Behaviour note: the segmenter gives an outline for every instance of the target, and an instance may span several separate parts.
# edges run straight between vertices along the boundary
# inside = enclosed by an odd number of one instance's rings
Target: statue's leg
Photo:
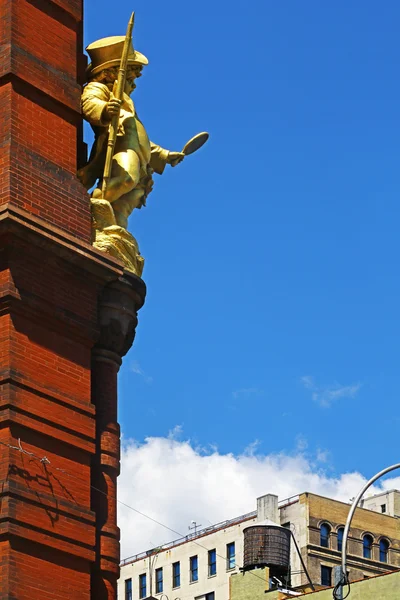
[[[111,178],[108,185],[105,197],[112,204],[120,198],[135,189],[139,182],[140,178],[140,161],[138,156],[135,151],[129,149],[115,154],[113,160]]]
[[[142,199],[144,195],[144,190],[139,187],[126,194],[122,196],[112,204],[112,208],[113,208],[117,225],[118,225],[127,229],[128,223],[128,218],[134,209],[142,205]]]

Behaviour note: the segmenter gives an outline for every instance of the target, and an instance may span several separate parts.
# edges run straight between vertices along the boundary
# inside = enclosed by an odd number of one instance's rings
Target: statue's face
[[[112,68],[105,69],[93,77],[92,81],[99,81],[102,83],[106,84],[109,88],[111,90],[116,80],[118,79],[119,67],[110,67]],[[125,93],[131,94],[136,87],[135,80],[136,78],[141,77],[142,65],[128,65],[127,71]]]
[[[130,65],[127,70],[126,85],[128,89],[129,90],[127,90],[129,94],[133,92],[133,91],[136,87],[135,80],[136,78],[141,77],[142,66],[138,65]]]

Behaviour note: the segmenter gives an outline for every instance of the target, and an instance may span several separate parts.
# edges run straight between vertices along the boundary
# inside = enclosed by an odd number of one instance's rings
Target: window
[[[330,532],[331,530],[329,526],[329,525],[325,524],[325,523],[321,525],[320,530],[320,546],[324,547],[329,548],[329,542]]]
[[[364,535],[363,540],[363,557],[369,559],[371,559],[372,555],[372,548],[373,540],[372,536],[368,535]]]
[[[381,539],[379,545],[379,557],[380,562],[387,563],[388,561],[389,542],[385,539]]]
[[[194,582],[198,581],[198,556],[196,555],[197,556],[192,556],[190,559],[190,582]]]
[[[342,551],[343,541],[344,529],[345,528],[341,527],[337,530],[337,550],[341,552]]]
[[[155,572],[156,578],[156,593],[162,593],[163,591],[163,570],[162,568],[158,568]]]
[[[386,504],[382,504],[384,505],[381,505],[381,513],[386,513]]]
[[[227,560],[227,570],[235,568],[236,565],[235,560],[235,542],[227,544],[227,554],[226,552]]]
[[[125,600],[132,600],[132,578],[125,580]]]
[[[215,549],[208,551],[208,576],[212,576],[216,575],[217,570],[216,567],[216,551]]]
[[[141,599],[146,597],[147,595],[147,593],[146,574],[141,574],[139,577],[139,598]]]
[[[327,566],[321,565],[321,585],[328,586],[328,587],[332,585],[332,568]]]
[[[215,600],[215,594],[216,593],[212,592],[205,595],[205,600]]]
[[[175,562],[177,563],[173,563],[172,567],[173,577],[173,583],[172,587],[175,588],[180,587],[180,562]]]

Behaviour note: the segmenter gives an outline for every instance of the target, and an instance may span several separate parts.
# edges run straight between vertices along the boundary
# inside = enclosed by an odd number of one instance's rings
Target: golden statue
[[[162,174],[167,164],[174,167],[181,162],[186,155],[196,150],[207,138],[209,134],[200,134],[204,137],[197,143],[198,135],[186,145],[182,152],[171,152],[151,142],[136,112],[134,104],[130,96],[136,86],[135,80],[140,77],[143,67],[148,64],[147,58],[132,47],[133,14],[125,37],[121,36],[104,38],[93,43],[86,48],[91,60],[87,70],[87,82],[82,93],[82,110],[84,118],[91,124],[95,138],[88,164],[78,172],[78,177],[88,190],[98,184],[92,193],[91,202],[94,246],[122,260],[127,269],[141,277],[144,262],[135,239],[127,230],[128,218],[134,209],[145,206],[147,197],[153,186],[153,172]]]

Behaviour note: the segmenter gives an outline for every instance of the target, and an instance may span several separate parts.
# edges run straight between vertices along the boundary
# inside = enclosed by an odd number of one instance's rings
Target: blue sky
[[[147,437],[164,438],[177,425],[195,447],[218,447],[218,453],[237,455],[256,440],[258,454],[306,452],[312,458],[324,452],[324,469],[333,476],[357,470],[367,477],[398,460],[400,370],[399,365],[400,318],[399,233],[400,96],[398,28],[400,5],[393,0],[380,4],[368,0],[345,2],[254,0],[245,3],[228,0],[193,2],[177,0],[173,3],[121,0],[113,12],[110,2],[86,0],[85,41],[124,33],[131,9],[136,11],[134,45],[151,60],[134,94],[135,106],[153,141],[176,151],[196,132],[208,129],[211,139],[200,152],[158,178],[146,208],[131,215],[130,226],[146,259],[144,275],[149,294],[141,315],[135,344],[124,362],[119,381],[119,414],[124,436],[143,444]]]

